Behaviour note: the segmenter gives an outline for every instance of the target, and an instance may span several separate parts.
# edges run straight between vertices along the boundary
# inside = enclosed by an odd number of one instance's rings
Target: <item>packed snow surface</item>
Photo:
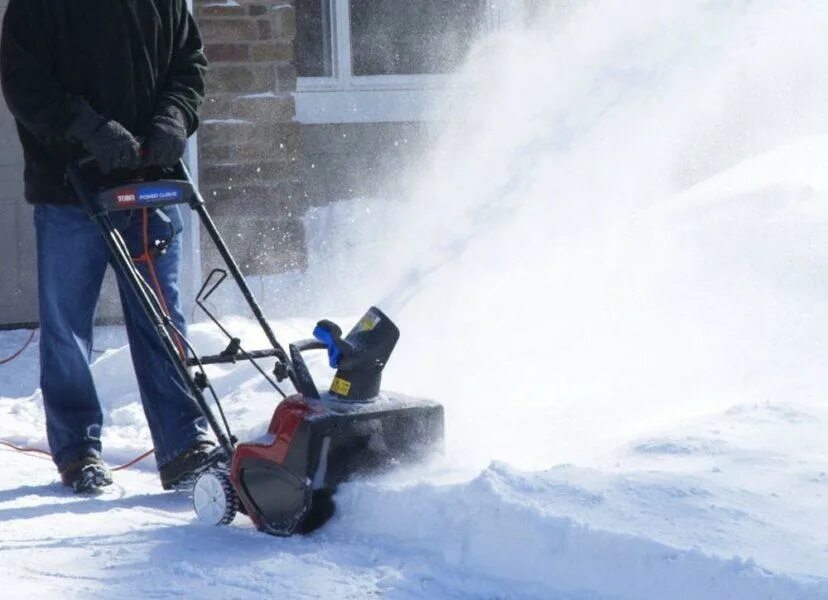
[[[446,454],[373,480],[348,483],[338,493],[338,513],[327,526],[310,536],[281,539],[259,534],[243,516],[224,529],[195,524],[187,495],[161,492],[151,459],[117,475],[115,489],[97,498],[76,498],[60,487],[50,461],[0,449],[0,579],[5,597],[327,597],[716,598],[828,598],[828,243],[828,54],[825,47],[828,6],[820,0],[785,3],[768,0],[628,2],[553,3],[527,26],[487,36],[476,46],[448,104],[436,108],[441,130],[423,161],[411,167],[409,193],[397,200],[353,201],[311,210],[306,217],[312,259],[308,271],[256,283],[282,340],[307,338],[317,318],[333,318],[346,327],[375,302],[399,324],[403,336],[386,372],[385,387],[437,399],[446,407]],[[104,458],[116,465],[144,451],[150,443],[121,331],[101,328],[94,371],[105,406]],[[34,346],[0,370],[0,439],[45,448],[42,404],[37,381],[37,350]],[[278,399],[250,366],[209,370],[240,439],[260,435]],[[249,348],[267,345],[252,321],[239,315],[227,323]],[[195,346],[211,353],[225,346],[216,329],[200,322],[191,331]],[[20,347],[27,333],[0,333],[0,358]],[[311,370],[323,384],[331,375],[321,357],[314,357]],[[228,287],[216,297],[217,307],[239,308]]]

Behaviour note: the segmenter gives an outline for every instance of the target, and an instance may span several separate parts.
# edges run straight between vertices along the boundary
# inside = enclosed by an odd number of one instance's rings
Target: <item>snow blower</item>
[[[334,513],[333,495],[339,484],[354,476],[373,473],[406,462],[415,461],[442,447],[444,422],[442,406],[435,402],[380,390],[382,372],[400,336],[397,326],[379,309],[372,306],[345,337],[337,324],[324,320],[318,323],[311,338],[290,344],[287,351],[281,346],[208,212],[182,160],[171,171],[148,167],[117,180],[101,175],[89,158],[70,164],[66,177],[103,235],[112,254],[114,266],[121,271],[153,324],[179,376],[199,405],[219,444],[196,475],[192,490],[193,505],[199,520],[218,525],[229,524],[239,511],[247,514],[261,531],[282,536],[309,531],[323,524]],[[186,205],[196,212],[204,230],[215,245],[226,267],[211,270],[194,300],[227,339],[227,346],[216,354],[200,356],[167,315],[153,287],[142,277],[119,231],[113,225],[110,214],[118,210],[157,210],[176,205]],[[220,402],[205,369],[206,365],[244,362],[250,363],[281,397],[264,436],[240,444],[232,434]],[[234,281],[271,346],[263,350],[246,350],[205,303],[228,276]],[[336,370],[329,390],[320,393],[302,356],[308,351],[326,351],[330,367]],[[288,396],[279,386],[287,379],[296,392]],[[170,240],[153,240],[153,246],[161,253]],[[207,399],[208,392],[221,420],[216,416]],[[271,369],[263,368],[264,361],[274,361]],[[187,352],[180,352],[176,342],[182,342]]]

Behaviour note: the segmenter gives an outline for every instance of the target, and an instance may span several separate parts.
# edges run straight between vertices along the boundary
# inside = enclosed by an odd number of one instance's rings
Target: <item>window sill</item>
[[[296,104],[296,120],[301,123],[313,124],[332,123],[409,122],[437,120],[439,116],[438,109],[456,90],[451,81],[452,77],[445,75],[423,75],[409,76],[354,77],[344,80],[332,78],[300,78],[297,83],[297,90],[294,95]]]

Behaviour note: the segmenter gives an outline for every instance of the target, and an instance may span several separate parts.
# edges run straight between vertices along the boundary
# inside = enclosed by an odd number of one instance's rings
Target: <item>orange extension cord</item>
[[[160,283],[155,270],[149,243],[148,226],[148,209],[144,208],[142,212],[143,220],[143,251],[141,255],[131,259],[137,263],[145,263],[153,285],[165,316],[169,317],[169,311],[164,298]],[[19,446],[4,440],[0,440],[1,445],[22,453],[41,455],[50,459],[52,455],[48,452],[37,448]],[[153,448],[124,464],[111,468],[112,472],[126,469],[143,460],[155,452]],[[11,362],[23,353],[33,340],[36,330],[33,329],[28,339],[22,348],[7,358],[0,360],[0,365]],[[177,349],[182,358],[185,356],[185,351],[177,333],[173,338]]]
[[[0,440],[0,445],[8,447],[18,452],[23,453],[39,455],[50,458],[52,455],[48,452],[37,448],[18,446],[9,442],[4,440]],[[154,453],[154,449],[152,449],[122,465],[110,468],[111,471],[120,471],[128,468],[143,460]]]
[[[137,257],[131,257],[135,263],[142,263],[146,264],[148,272],[164,315],[169,319],[169,310],[164,297],[159,280],[157,276],[152,258],[151,248],[149,243],[148,226],[149,217],[147,208],[142,209],[143,219],[143,251],[141,255]],[[183,345],[176,332],[172,338],[180,355],[184,360],[186,354]]]

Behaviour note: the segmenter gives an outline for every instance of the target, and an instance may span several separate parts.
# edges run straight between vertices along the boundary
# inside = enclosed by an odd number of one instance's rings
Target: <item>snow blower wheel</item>
[[[200,474],[196,479],[193,490],[193,505],[196,515],[201,522],[211,525],[228,525],[234,520],[239,508],[239,500],[226,472],[216,469],[212,469]]]

